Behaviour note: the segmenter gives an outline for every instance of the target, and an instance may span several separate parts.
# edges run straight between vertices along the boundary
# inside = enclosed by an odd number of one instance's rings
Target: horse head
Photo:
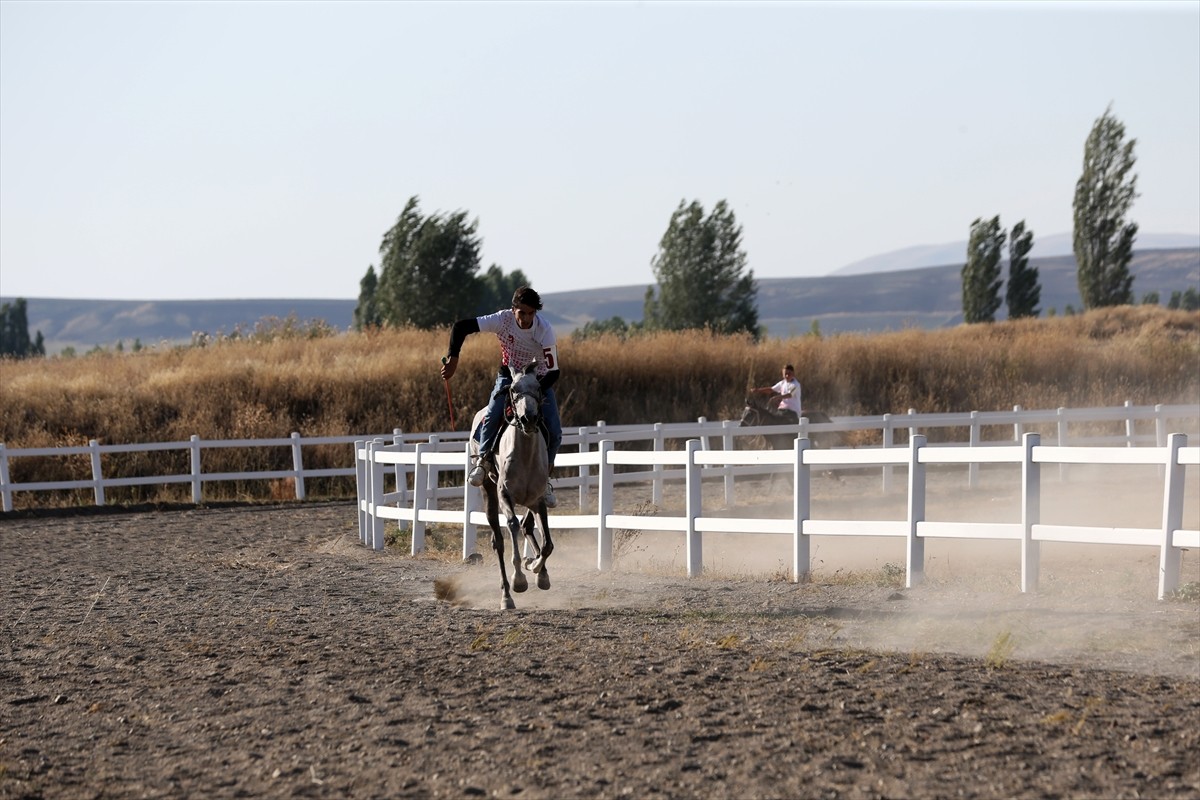
[[[543,395],[536,373],[537,361],[532,361],[525,369],[515,375],[512,383],[509,388],[509,402],[513,416],[513,422],[524,434],[529,435],[538,431],[540,423],[540,418]]]
[[[744,407],[738,427],[755,427],[763,424],[769,418],[765,399],[763,395],[752,392],[746,395]]]
[[[739,427],[753,427],[759,425],[759,411],[753,406],[748,397],[739,422]]]

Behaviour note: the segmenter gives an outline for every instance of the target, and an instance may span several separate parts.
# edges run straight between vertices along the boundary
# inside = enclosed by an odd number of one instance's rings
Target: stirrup
[[[557,507],[557,500],[552,485],[548,480],[543,499],[548,509]]]
[[[470,471],[468,475],[468,482],[473,486],[478,487],[483,484],[485,477],[485,470],[478,462]]]
[[[474,465],[468,474],[468,481],[470,485],[478,487],[482,485],[487,475],[487,466],[492,459],[491,454],[484,454],[476,457]]]

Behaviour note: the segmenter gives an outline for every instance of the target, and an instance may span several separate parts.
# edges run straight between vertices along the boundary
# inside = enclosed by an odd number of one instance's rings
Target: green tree
[[[1160,294],[1156,291],[1151,291],[1144,294],[1141,301],[1141,304],[1146,305],[1160,305]]]
[[[1200,292],[1194,287],[1190,287],[1183,292],[1181,300],[1180,307],[1182,310],[1191,311],[1200,310]]]
[[[421,328],[430,328],[451,323],[458,319],[474,315],[478,306],[480,286],[477,276],[480,262],[480,239],[477,233],[478,220],[468,220],[465,211],[424,216],[420,213],[417,196],[412,196],[394,225],[384,234],[380,247],[381,260],[378,281],[374,296],[380,318],[384,323],[397,326],[412,325]]]
[[[629,324],[621,316],[614,316],[606,320],[591,320],[573,331],[571,335],[573,340],[581,341],[606,335],[612,335],[624,340],[630,335],[636,333],[638,329],[638,323]]]
[[[506,274],[500,266],[492,264],[483,275],[479,277],[479,301],[475,311],[477,316],[489,314],[509,307],[516,289],[531,283],[522,271],[518,269]]]
[[[1132,278],[1129,268],[1138,226],[1125,219],[1137,196],[1136,175],[1131,172],[1136,160],[1134,153],[1135,139],[1125,141],[1125,126],[1112,115],[1110,106],[1095,123],[1085,143],[1082,174],[1077,183],[1074,198],[1073,248],[1077,263],[1077,279],[1084,309],[1133,303]]]
[[[8,356],[18,359],[45,355],[44,338],[39,330],[35,338],[31,340],[29,333],[27,306],[27,301],[23,298],[18,298],[13,303],[0,304],[0,357]]]
[[[1001,306],[1000,289],[1002,281],[1000,277],[1000,264],[1002,251],[1006,236],[1000,225],[1000,218],[997,216],[988,221],[978,218],[971,223],[967,260],[962,269],[962,299],[964,323],[994,322],[996,310]]]
[[[758,337],[757,287],[741,246],[741,229],[726,202],[721,199],[707,217],[699,201],[686,204],[683,200],[672,215],[667,229],[660,242],[659,250],[651,262],[658,288],[648,286],[644,304],[644,328],[666,330],[707,329],[720,334],[747,332]]]
[[[1028,255],[1033,246],[1033,231],[1026,231],[1024,219],[1014,226],[1009,237],[1009,265],[1005,296],[1008,318],[1013,319],[1028,317],[1037,317],[1040,313],[1039,305],[1041,288],[1039,281],[1039,272],[1037,268],[1030,266]]]
[[[378,279],[373,265],[370,265],[366,274],[360,282],[360,291],[357,304],[353,314],[353,328],[358,331],[381,326],[383,321],[379,311],[377,299]]]

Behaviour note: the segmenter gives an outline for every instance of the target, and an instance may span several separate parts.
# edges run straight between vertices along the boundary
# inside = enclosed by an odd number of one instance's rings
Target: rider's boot
[[[468,481],[470,485],[478,487],[482,485],[486,476],[488,468],[493,465],[493,457],[491,453],[485,453],[476,457],[474,465],[468,475]]]
[[[557,501],[552,484],[548,479],[545,492],[543,498],[547,508],[555,508],[557,505]]]

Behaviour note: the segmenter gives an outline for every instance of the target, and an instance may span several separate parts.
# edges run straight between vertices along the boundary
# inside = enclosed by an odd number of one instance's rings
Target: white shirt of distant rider
[[[773,392],[782,395],[787,395],[781,401],[779,407],[783,409],[791,410],[799,416],[801,409],[801,387],[799,381],[794,378],[790,380],[782,379],[771,387]]]
[[[539,313],[535,314],[534,323],[528,330],[519,327],[515,313],[509,308],[488,315],[477,317],[477,322],[481,331],[494,333],[500,342],[503,364],[514,370],[521,370],[532,361],[538,360],[537,374],[540,378],[549,371],[559,369],[557,354],[556,336],[552,327]]]

